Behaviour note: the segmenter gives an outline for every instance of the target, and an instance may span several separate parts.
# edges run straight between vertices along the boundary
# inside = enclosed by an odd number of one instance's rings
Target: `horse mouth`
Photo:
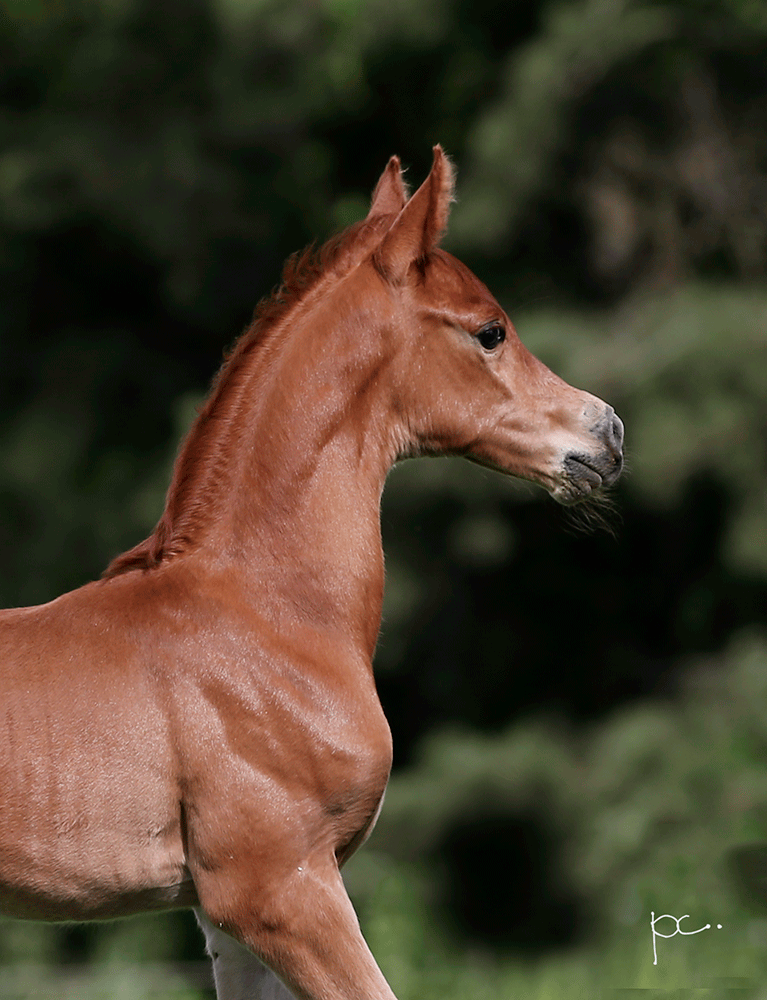
[[[592,497],[613,484],[621,474],[623,463],[622,455],[606,453],[599,456],[591,456],[580,454],[569,454],[564,461],[564,474],[563,481],[553,493],[555,499],[565,505],[574,504]]]

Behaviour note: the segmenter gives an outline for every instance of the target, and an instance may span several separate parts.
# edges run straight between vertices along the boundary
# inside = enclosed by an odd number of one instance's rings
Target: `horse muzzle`
[[[593,450],[572,450],[565,455],[560,480],[552,494],[561,504],[573,504],[596,495],[616,482],[623,470],[623,450],[624,424],[611,407],[607,406],[601,418],[591,431],[596,445]]]

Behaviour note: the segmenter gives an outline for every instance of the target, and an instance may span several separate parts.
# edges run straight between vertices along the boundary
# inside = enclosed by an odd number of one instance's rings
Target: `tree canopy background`
[[[696,914],[727,931],[662,944],[684,986],[705,949],[712,976],[756,983],[767,941],[758,877],[743,874],[742,844],[766,840],[767,499],[767,5],[761,0],[531,0],[501,4],[471,0],[0,0],[0,597],[5,605],[37,604],[99,575],[111,557],[148,534],[160,513],[175,449],[222,355],[276,282],[286,255],[361,217],[385,160],[396,151],[419,184],[440,141],[459,166],[458,198],[446,244],[494,290],[529,347],[568,380],[611,401],[626,423],[629,471],[616,491],[612,533],[581,534],[543,493],[454,461],[410,462],[393,471],[383,502],[388,594],[376,676],[395,739],[395,773],[380,826],[347,877],[375,951],[401,998],[529,994],[519,968],[561,997],[587,953],[621,985],[654,988],[649,913]],[[49,962],[57,996],[64,990],[58,963],[192,959],[202,947],[188,919],[176,917],[84,928],[0,926],[0,977],[25,997],[20,961]],[[124,997],[145,996],[134,975]]]

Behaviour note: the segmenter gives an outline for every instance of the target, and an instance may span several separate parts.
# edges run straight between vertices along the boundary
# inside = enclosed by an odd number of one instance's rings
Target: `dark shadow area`
[[[634,502],[628,491],[617,499],[622,518],[615,539],[601,530],[594,533],[556,531],[557,509],[549,502],[502,506],[499,512],[513,528],[517,545],[507,561],[486,570],[460,561],[450,549],[451,528],[466,512],[454,498],[440,498],[405,525],[384,505],[384,524],[392,552],[407,552],[408,559],[426,579],[424,607],[407,624],[405,651],[395,669],[379,671],[379,690],[392,725],[397,766],[409,762],[419,740],[436,724],[449,720],[493,731],[532,711],[553,710],[585,723],[637,698],[673,693],[676,667],[681,656],[719,651],[735,631],[761,622],[767,601],[767,581],[729,570],[722,555],[722,538],[735,508],[735,494],[711,473],[689,481],[676,507],[660,512]],[[378,656],[386,667],[387,635],[385,624]]]
[[[487,805],[455,823],[437,847],[436,857],[445,867],[442,904],[446,920],[463,938],[498,949],[518,951],[531,955],[554,951],[578,943],[585,935],[589,922],[585,904],[568,889],[560,858],[560,842],[541,812],[526,811],[514,812]]]

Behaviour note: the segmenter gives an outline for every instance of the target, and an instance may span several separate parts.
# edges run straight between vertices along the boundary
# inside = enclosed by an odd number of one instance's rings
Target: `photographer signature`
[[[704,926],[695,930],[685,931],[681,929],[680,925],[682,920],[689,919],[689,914],[683,916],[678,918],[670,914],[664,914],[656,917],[653,910],[651,913],[651,926],[653,945],[654,960],[653,964],[657,966],[657,958],[656,937],[671,938],[679,934],[686,936],[694,935],[711,928],[711,923]],[[670,919],[676,922],[676,928],[671,934],[665,934],[656,930],[656,923],[663,919]],[[717,923],[717,929],[722,929],[722,925]]]

